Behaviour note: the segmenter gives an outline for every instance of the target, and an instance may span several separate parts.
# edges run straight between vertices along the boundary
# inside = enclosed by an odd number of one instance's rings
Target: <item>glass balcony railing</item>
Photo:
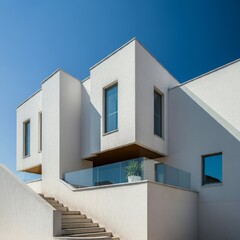
[[[190,189],[190,173],[169,166],[165,164],[160,163],[154,160],[147,159],[143,157],[125,161],[94,167],[80,170],[72,172],[68,172],[64,174],[64,181],[68,183],[77,188],[91,187],[94,186],[107,185],[123,183],[137,181],[146,180],[158,182],[165,184],[172,185],[178,187]]]
[[[101,166],[79,170],[80,171],[69,172],[64,174],[64,181],[78,188],[83,187],[87,187],[103,185],[107,185],[128,182],[128,170],[127,170],[129,165],[134,162],[138,168],[142,168],[139,174],[140,180],[142,179],[143,175],[142,165],[144,158],[135,158],[137,159],[133,159],[129,160]]]
[[[167,165],[165,164],[159,163],[155,165],[156,173],[156,181],[162,183],[179,187],[183,188],[190,189],[191,186],[190,181],[190,177],[191,179],[190,173]]]

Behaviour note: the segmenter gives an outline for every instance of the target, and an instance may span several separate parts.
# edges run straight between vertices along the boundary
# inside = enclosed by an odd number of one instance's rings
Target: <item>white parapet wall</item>
[[[35,192],[39,194],[42,194],[43,193],[42,188],[42,180],[40,179],[36,179],[38,180],[34,180],[26,183],[27,185],[28,186]]]
[[[53,236],[59,236],[61,233],[61,212],[56,210],[27,186],[20,180],[10,171],[4,166],[0,163],[0,193],[1,191],[0,200],[0,239],[9,240],[17,239],[20,240],[50,240],[54,239]]]
[[[198,239],[198,193],[174,187],[166,186],[156,183],[149,183],[148,186],[148,240],[160,240],[158,239],[167,240],[194,240]]]
[[[40,124],[39,115],[42,111],[42,91],[40,90],[34,94],[24,102],[18,106],[17,111],[17,133],[16,131],[17,137],[17,170],[20,171],[28,170],[33,168],[38,167],[42,164],[42,152],[40,148]],[[28,156],[24,156],[24,124],[26,121],[30,121],[30,140],[31,138],[30,147],[30,152]]]
[[[114,236],[118,236],[122,240],[136,239],[139,240],[157,240],[161,239],[166,240],[176,240],[197,239],[198,230],[197,219],[198,216],[197,211],[198,194],[194,192],[147,181],[143,181],[134,183],[126,183],[113,185],[92,187],[83,189],[74,189],[61,180],[55,189],[55,198],[66,205],[72,210],[79,210],[90,218],[104,226],[107,231],[113,232]]]

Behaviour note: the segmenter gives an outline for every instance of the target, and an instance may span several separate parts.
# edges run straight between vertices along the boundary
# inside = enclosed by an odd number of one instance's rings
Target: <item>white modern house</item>
[[[6,240],[18,239],[25,240],[69,239],[173,240],[238,240],[240,236],[240,107],[240,60],[235,61],[182,84],[180,84],[135,38],[92,67],[88,78],[81,81],[59,69],[42,82],[41,89],[17,107],[17,171],[41,174],[41,179],[26,184],[20,181],[4,166],[0,166],[0,202],[1,209],[0,224],[1,235]]]

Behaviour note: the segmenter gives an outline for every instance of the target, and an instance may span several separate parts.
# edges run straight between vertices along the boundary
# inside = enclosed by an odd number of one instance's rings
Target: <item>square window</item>
[[[217,184],[222,183],[222,153],[218,153],[214,154],[202,156],[202,185],[213,184]]]

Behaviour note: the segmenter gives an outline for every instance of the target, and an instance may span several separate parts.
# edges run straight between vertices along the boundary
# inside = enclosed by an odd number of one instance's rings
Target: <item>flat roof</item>
[[[91,67],[90,66],[90,70],[91,70],[109,58],[122,49],[128,45],[132,42],[135,41],[139,43],[150,55],[154,60],[155,58],[155,61],[163,67],[180,85],[180,82],[168,71],[150,51],[138,40],[137,40],[135,36],[134,38],[131,39],[131,40],[124,44],[120,47],[108,55],[104,58],[102,59]],[[86,80],[88,79],[87,77]]]

